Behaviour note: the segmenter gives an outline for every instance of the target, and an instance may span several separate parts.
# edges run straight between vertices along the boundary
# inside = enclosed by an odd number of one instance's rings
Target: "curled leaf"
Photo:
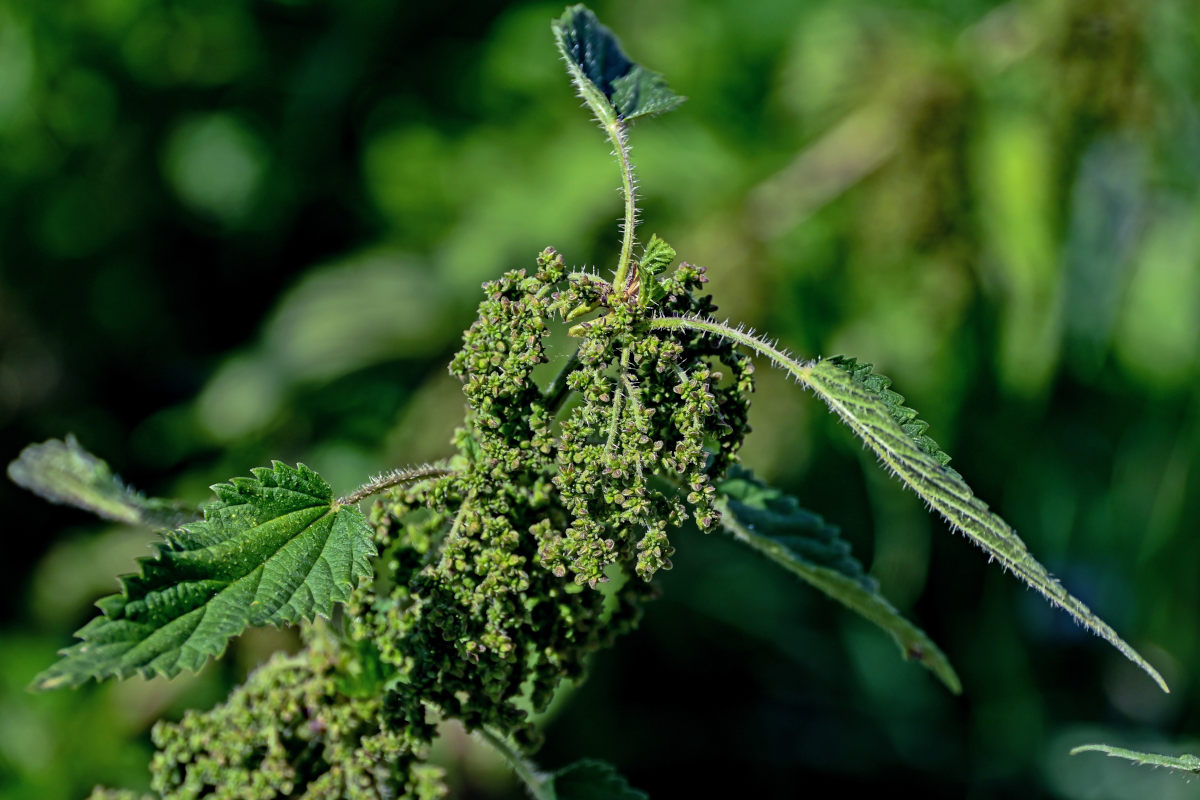
[[[600,95],[621,119],[628,120],[669,111],[683,102],[684,98],[674,93],[660,74],[653,72],[630,60],[623,51],[615,35],[584,5],[576,5],[567,8],[561,18],[552,23],[556,41],[574,81],[590,103],[589,88]]]
[[[155,528],[173,527],[197,516],[197,512],[178,502],[147,497],[127,486],[111,470],[108,464],[82,447],[72,434],[64,440],[53,439],[28,446],[8,465],[7,474],[14,483],[53,503],[73,506],[110,520]]]

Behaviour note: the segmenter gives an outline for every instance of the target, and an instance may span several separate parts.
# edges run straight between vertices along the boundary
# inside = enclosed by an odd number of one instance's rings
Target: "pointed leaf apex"
[[[889,471],[944,517],[952,528],[964,534],[1017,576],[1111,644],[1145,672],[1166,692],[1170,691],[1159,673],[1109,626],[1078,599],[1072,595],[1036,560],[1012,527],[979,500],[957,471],[947,465],[950,459],[926,434],[914,436],[904,427],[917,420],[912,410],[902,406],[902,396],[879,388],[881,383],[869,365],[850,358],[835,357],[820,361],[796,373],[872,449]]]

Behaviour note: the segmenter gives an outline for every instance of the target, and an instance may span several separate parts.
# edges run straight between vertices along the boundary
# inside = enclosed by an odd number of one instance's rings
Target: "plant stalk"
[[[580,367],[579,353],[576,349],[562,368],[547,387],[543,394],[544,401],[547,409],[552,414],[556,414],[571,392],[566,382],[570,374]]]
[[[613,282],[613,291],[623,291],[627,282],[629,266],[631,261],[637,221],[636,192],[636,181],[631,160],[624,121],[614,116],[610,121],[606,120],[604,126],[614,147],[614,152],[620,168],[624,206],[624,220],[622,228],[622,245]]]
[[[711,333],[744,346],[767,358],[790,374],[798,381],[807,385],[809,382],[808,375],[812,365],[793,358],[779,348],[747,332],[722,323],[698,318],[676,317],[657,317],[649,320],[651,329],[666,330],[684,329]]]
[[[547,787],[544,777],[522,754],[505,739],[484,728],[480,728],[478,732],[482,738],[490,744],[505,760],[513,771],[525,784],[533,800],[555,800],[552,788]]]
[[[365,498],[379,493],[389,488],[405,483],[447,474],[453,471],[445,462],[422,465],[417,467],[401,468],[376,476],[353,492],[337,501],[338,505],[355,505]]]

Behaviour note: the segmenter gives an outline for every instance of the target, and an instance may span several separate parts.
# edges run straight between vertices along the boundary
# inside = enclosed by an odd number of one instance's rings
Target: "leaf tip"
[[[52,668],[38,674],[27,687],[27,691],[37,693],[50,691],[67,686],[72,686],[77,685],[78,681],[74,681],[70,675],[66,673],[55,673]]]

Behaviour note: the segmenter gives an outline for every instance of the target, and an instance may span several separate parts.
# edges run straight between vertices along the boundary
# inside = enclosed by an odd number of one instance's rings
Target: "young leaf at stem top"
[[[622,228],[622,243],[612,285],[619,288],[626,285],[633,249],[637,219],[636,186],[627,138],[627,122],[638,117],[657,114],[674,108],[685,99],[671,91],[662,77],[631,61],[623,52],[615,36],[583,4],[567,7],[562,17],[551,24],[557,46],[566,64],[568,73],[579,94],[609,138],[620,169],[625,210]]]
[[[222,654],[229,640],[249,626],[285,624],[331,614],[334,603],[345,601],[359,580],[371,574],[370,558],[376,554],[371,531],[358,509],[337,503],[328,482],[302,464],[294,468],[276,461],[271,468],[252,469],[253,478],[238,478],[212,487],[219,500],[204,509],[204,519],[167,533],[153,558],[140,559],[141,573],[122,577],[122,594],[108,596],[96,603],[103,613],[76,633],[81,642],[61,652],[62,658],[34,680],[34,688],[49,689],[114,676],[125,678],[136,672],[174,676],[183,669],[198,670],[209,657]]]
[[[583,4],[568,7],[562,17],[553,24],[553,31],[575,82],[585,81],[608,102],[620,119],[628,120],[670,111],[686,99],[672,92],[663,76],[631,61],[623,51],[615,35]],[[582,93],[587,87],[579,85]]]

